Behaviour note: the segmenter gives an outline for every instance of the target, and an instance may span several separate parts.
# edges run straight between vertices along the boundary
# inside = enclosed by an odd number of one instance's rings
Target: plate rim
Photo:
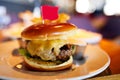
[[[108,61],[100,68],[95,71],[88,73],[90,74],[84,74],[86,75],[76,77],[68,78],[62,78],[62,80],[65,80],[63,79],[68,80],[75,80],[73,79],[77,80],[80,79],[84,79],[92,77],[100,73],[106,69],[110,64],[110,58],[108,54],[103,50],[100,48],[98,49],[102,50],[103,53],[101,54],[103,54],[107,57]],[[1,80],[2,79],[14,80],[18,79],[16,80],[22,80],[20,79],[25,80],[24,78],[16,78],[3,76],[0,75]],[[1,57],[0,56],[0,58],[1,58]]]
[[[107,56],[108,60],[108,62],[102,67],[97,70],[92,72],[88,75],[80,76],[81,77],[68,78],[65,80],[79,80],[89,78],[94,76],[100,73],[106,69],[107,69],[110,64],[110,60],[111,62],[110,58],[107,53],[103,53]],[[66,78],[62,79],[64,80]],[[105,52],[105,51],[104,50],[104,52]]]

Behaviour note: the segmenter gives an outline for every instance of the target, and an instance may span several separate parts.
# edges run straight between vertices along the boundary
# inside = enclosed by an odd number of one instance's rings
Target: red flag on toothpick
[[[43,6],[41,6],[42,17],[45,21],[45,19],[51,20],[54,20],[58,18],[58,7],[45,5]]]

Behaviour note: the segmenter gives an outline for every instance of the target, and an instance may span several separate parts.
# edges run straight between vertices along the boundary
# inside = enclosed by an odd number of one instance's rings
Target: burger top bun
[[[44,40],[59,39],[65,39],[69,37],[67,36],[70,36],[74,34],[76,29],[78,28],[74,25],[69,23],[60,23],[58,24],[36,24],[32,25],[29,27],[28,27],[22,31],[21,35],[22,37],[23,38],[27,40]]]

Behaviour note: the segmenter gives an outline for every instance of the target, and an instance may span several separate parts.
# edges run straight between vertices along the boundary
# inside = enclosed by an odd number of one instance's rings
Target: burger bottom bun
[[[57,71],[69,68],[72,66],[73,60],[72,56],[70,56],[70,58],[66,61],[65,62],[58,65],[49,66],[47,65],[38,64],[37,62],[29,60],[27,57],[24,57],[25,65],[28,69],[38,71]]]

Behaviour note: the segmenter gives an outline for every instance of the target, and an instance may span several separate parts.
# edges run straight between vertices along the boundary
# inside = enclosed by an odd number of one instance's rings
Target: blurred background
[[[103,38],[99,44],[100,44],[101,48],[108,52],[112,60],[111,63],[112,61],[110,68],[115,70],[112,70],[112,73],[120,73],[120,66],[118,65],[117,65],[120,59],[120,18],[120,0],[0,0],[0,41],[2,42],[11,39],[10,37],[15,38],[16,36],[18,37],[20,33],[23,28],[32,24],[31,19],[33,19],[33,17],[39,18],[41,15],[40,6],[45,5],[59,6],[59,13],[65,13],[69,15],[70,17],[71,18],[67,21],[74,24],[79,27],[78,28],[97,33],[101,34],[103,37]],[[116,55],[118,56],[115,56]]]
[[[58,6],[59,8],[59,13],[63,12],[69,14],[71,18],[70,18],[69,22],[73,23],[74,24],[80,28],[82,28],[88,30],[97,32],[102,34],[104,38],[107,38],[112,39],[118,37],[120,34],[120,20],[119,16],[120,12],[120,1],[118,0],[64,0],[66,1],[62,0],[0,0],[0,29],[8,27],[8,25],[14,23],[22,21],[20,20],[24,20],[28,21],[26,19],[30,20],[32,16],[30,15],[32,15],[35,17],[40,17],[40,12],[41,14],[40,7],[42,5],[47,5]],[[22,13],[24,14],[21,14]]]

